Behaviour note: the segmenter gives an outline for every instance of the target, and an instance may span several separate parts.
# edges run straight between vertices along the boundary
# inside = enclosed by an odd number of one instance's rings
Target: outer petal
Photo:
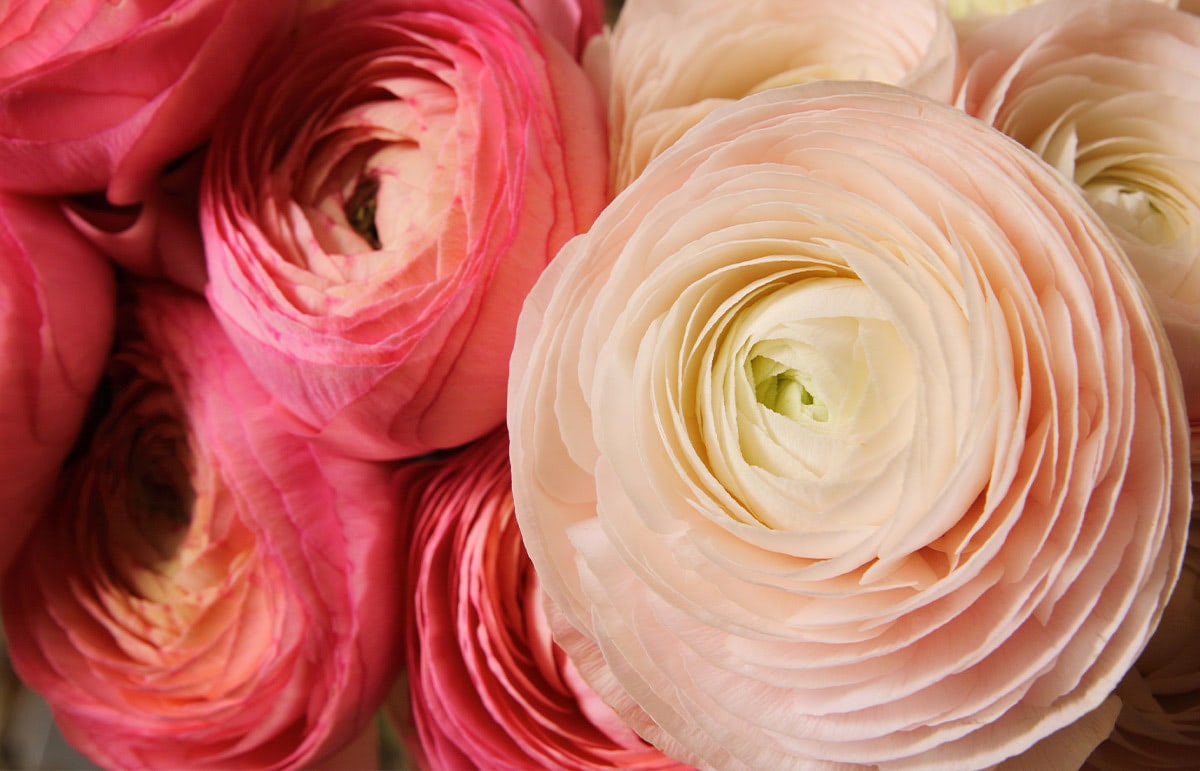
[[[1130,769],[1194,769],[1200,746],[1200,654],[1195,643],[1200,631],[1200,424],[1192,423],[1193,512],[1183,569],[1163,619],[1145,651],[1117,688],[1116,693],[1123,703],[1114,731],[1089,759],[1085,768],[1118,771]]]
[[[412,716],[420,743],[415,748],[426,766],[433,768],[529,769],[665,768],[677,765],[635,735],[582,682],[564,653],[552,640],[542,608],[540,588],[522,545],[513,514],[506,433],[492,435],[452,456],[407,467],[397,475],[398,488],[416,530],[411,546],[408,589],[413,599],[408,628],[408,677]]]
[[[623,718],[670,755],[698,764],[726,768],[981,768],[1015,755],[1101,705],[1146,643],[1179,572],[1190,508],[1187,432],[1179,383],[1160,328],[1123,253],[1072,188],[1031,153],[955,109],[880,85],[834,83],[775,89],[714,112],[670,149],[610,205],[587,234],[570,243],[528,297],[514,352],[509,421],[516,512],[529,554],[556,609],[554,633],[591,685]]]
[[[149,2],[59,2],[55,0],[23,0],[0,9],[0,156],[0,189],[53,194],[107,190],[109,199],[118,206],[139,202],[165,164],[205,141],[215,119],[265,39],[290,17],[293,2],[274,0],[248,3],[237,0],[153,0]]]
[[[1162,317],[1180,366],[1192,419],[1200,415],[1200,18],[1157,4],[1120,0],[1084,4],[1053,0],[984,25],[964,40],[963,77],[957,100],[970,113],[994,125],[1033,150],[1078,185],[1128,253]]]
[[[508,1],[372,0],[340,4],[311,17],[288,56],[259,71],[242,106],[230,114],[212,145],[201,205],[210,276],[209,299],[258,378],[312,432],[359,456],[400,457],[465,443],[503,422],[507,361],[520,302],[540,271],[567,238],[587,226],[604,201],[604,134],[597,103],[581,71],[559,45],[537,38],[532,22]]]
[[[74,443],[111,346],[115,289],[111,267],[72,228],[51,204],[0,195],[0,452],[0,513],[0,575],[4,572],[50,496],[58,469]]]
[[[388,499],[387,469],[334,455],[282,430],[274,404],[254,381],[203,303],[187,295],[143,286],[134,312],[141,333],[125,334],[110,369],[111,403],[84,451],[66,468],[57,499],[22,551],[4,586],[3,608],[12,659],[22,679],[47,699],[65,736],[99,764],[115,768],[296,767],[310,765],[352,741],[372,718],[397,673],[400,611],[393,590],[400,577],[399,519]]]

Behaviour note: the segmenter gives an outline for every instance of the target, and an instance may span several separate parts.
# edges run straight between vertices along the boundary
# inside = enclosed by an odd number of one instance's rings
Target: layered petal
[[[209,272],[208,298],[259,380],[290,409],[306,430],[356,455],[391,459],[468,442],[503,423],[508,354],[521,301],[540,271],[567,238],[586,227],[604,203],[604,128],[595,96],[575,61],[508,0],[372,0],[339,4],[310,17],[292,47],[252,76],[240,106],[228,114],[211,147],[201,204]]]
[[[1200,627],[1200,462],[1200,424],[1192,423],[1193,512],[1182,572],[1162,621],[1144,652],[1116,689],[1122,707],[1111,735],[1089,758],[1085,768],[1118,771],[1131,768],[1184,770],[1195,767],[1197,754],[1200,750],[1200,655],[1195,641]]]
[[[393,591],[401,577],[400,520],[388,497],[388,469],[330,453],[283,430],[274,402],[253,380],[204,303],[186,294],[142,286],[110,367],[106,405],[93,433],[65,470],[57,497],[13,565],[3,588],[3,613],[12,659],[21,678],[47,699],[66,738],[102,766],[117,768],[301,767],[337,751],[358,735],[386,696],[398,668],[401,606]]]
[[[693,764],[726,768],[982,768],[1018,754],[1101,705],[1146,644],[1179,572],[1190,507],[1187,428],[1179,382],[1160,326],[1119,246],[1072,187],[1033,154],[962,112],[897,89],[862,83],[824,83],[770,90],[715,111],[666,152],[608,207],[587,234],[569,243],[530,295],[518,329],[509,412],[514,499],[523,539],[552,606],[552,629],[585,678],[624,720],[666,752]]]
[[[100,254],[80,237],[52,204],[0,194],[0,468],[0,575],[4,572],[51,495],[59,468],[75,441],[111,347],[115,298],[113,271]]]

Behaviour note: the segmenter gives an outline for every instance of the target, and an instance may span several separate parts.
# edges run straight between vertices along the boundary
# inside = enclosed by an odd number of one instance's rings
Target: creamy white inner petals
[[[800,529],[827,504],[820,492],[826,479],[832,485],[875,464],[861,455],[879,457],[882,442],[897,456],[911,439],[914,407],[911,395],[916,383],[913,362],[877,299],[858,279],[833,277],[805,279],[763,292],[738,309],[726,328],[712,340],[714,387],[707,393],[718,398],[703,401],[695,407],[702,423],[734,427],[737,447],[710,447],[708,460],[721,482],[738,497],[759,522],[776,530]],[[782,480],[792,480],[812,506],[810,511],[761,494],[760,485],[777,487]],[[863,440],[874,436],[874,445]],[[732,392],[732,401],[722,398]]]

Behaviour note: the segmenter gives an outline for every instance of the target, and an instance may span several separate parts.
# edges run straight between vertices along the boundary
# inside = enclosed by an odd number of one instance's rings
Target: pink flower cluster
[[[838,0],[266,0],[27,0],[0,5],[0,604],[8,652],[22,680],[47,700],[65,737],[102,768],[312,768],[374,764],[376,720],[387,720],[422,769],[853,769],[1190,768],[1200,742],[1200,519],[1193,501],[1200,474],[1200,17],[1188,2],[1139,0]]]

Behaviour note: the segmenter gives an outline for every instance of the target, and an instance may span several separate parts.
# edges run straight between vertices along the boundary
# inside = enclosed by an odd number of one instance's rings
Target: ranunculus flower
[[[109,200],[118,205],[137,203],[159,172],[172,159],[204,141],[219,110],[230,96],[261,44],[289,18],[295,3],[290,0],[150,0],[143,2],[113,2],[109,0],[19,0],[0,7],[0,167],[0,189],[59,194],[107,189]]]
[[[1144,646],[1178,574],[1189,512],[1188,436],[1180,388],[1162,333],[1121,250],[1073,188],[1027,150],[960,111],[897,89],[860,83],[827,83],[771,90],[717,111],[695,127],[609,205],[587,234],[569,243],[527,299],[514,350],[509,419],[515,509],[529,555],[554,606],[551,628],[586,680],[640,734],[683,762],[725,768],[982,768],[1019,752],[1101,705]]]
[[[239,107],[229,113],[212,144],[201,203],[210,277],[209,299],[257,377],[312,431],[357,455],[400,458],[470,441],[503,423],[508,355],[521,300],[562,243],[589,224],[604,203],[606,164],[604,127],[597,100],[577,63],[509,0],[355,0],[310,17],[287,56],[258,71]]]
[[[134,311],[141,336],[125,329],[109,369],[109,404],[86,446],[65,469],[59,494],[15,561],[3,589],[4,622],[13,662],[22,679],[46,698],[67,740],[107,768],[280,768],[310,765],[354,740],[382,703],[399,666],[401,606],[394,593],[402,578],[399,515],[389,496],[389,470],[373,463],[346,459],[283,430],[274,403],[254,380],[202,301],[184,293],[143,287]]]
[[[423,767],[442,769],[532,769],[663,768],[677,765],[639,738],[584,684],[561,648],[553,643],[542,609],[540,587],[521,542],[513,511],[506,434],[498,431],[452,456],[402,468],[396,480],[406,514],[414,523],[406,597],[411,597],[411,616],[406,626],[408,637],[407,675],[411,694],[411,715],[419,741],[413,748]],[[404,691],[395,713],[405,713],[410,707]]]
[[[824,79],[864,79],[899,85],[947,101],[953,93],[956,44],[952,25],[941,0],[899,0],[882,4],[873,0],[759,0],[737,3],[726,0],[627,0],[611,32],[596,41],[587,53],[588,66],[607,93],[611,136],[612,184],[617,191],[628,185],[649,162],[710,111],[737,98],[772,87]]]
[[[963,79],[957,100],[967,111],[1019,140],[1080,186],[1089,202],[1116,234],[1148,288],[1167,329],[1183,375],[1191,417],[1200,419],[1200,18],[1155,3],[1120,0],[1087,3],[1053,0],[993,21],[966,37],[962,51]]]
[[[6,568],[50,496],[59,466],[71,449],[110,350],[116,292],[111,268],[99,253],[80,237],[52,204],[0,194],[0,466],[4,467],[0,485],[0,574]]]

